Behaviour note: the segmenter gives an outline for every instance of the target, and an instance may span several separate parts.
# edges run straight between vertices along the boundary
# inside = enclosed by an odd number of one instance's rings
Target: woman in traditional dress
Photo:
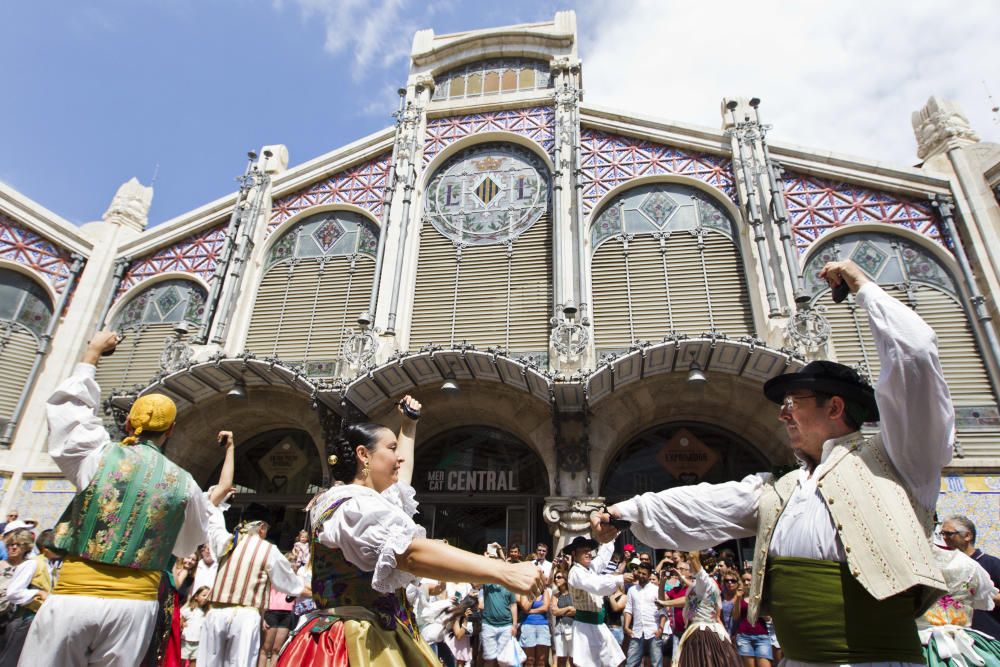
[[[401,427],[398,436],[385,427],[368,423],[347,425],[334,443],[329,461],[334,479],[347,483],[330,488],[311,503],[313,595],[320,609],[307,615],[279,658],[278,667],[317,665],[328,667],[431,667],[441,664],[415,628],[404,586],[422,576],[439,580],[497,583],[516,593],[537,596],[545,584],[543,573],[530,562],[513,564],[475,555],[427,538],[424,529],[413,522],[417,507],[412,486],[414,435],[421,405],[408,395],[400,403]]]
[[[949,593],[937,601],[924,615],[917,619],[917,625],[927,664],[931,667],[1000,667],[1000,641],[971,628],[974,610],[991,610],[994,606],[993,598],[998,592],[994,586],[988,573],[974,560],[960,551],[938,544],[934,550],[935,558],[944,578]]]
[[[687,593],[683,612],[686,628],[679,644],[675,662],[680,667],[740,667],[740,663],[728,633],[721,621],[720,614],[722,607],[721,593],[717,584],[708,572],[717,562],[715,551],[709,550],[689,552],[689,561],[694,574],[694,579]]]

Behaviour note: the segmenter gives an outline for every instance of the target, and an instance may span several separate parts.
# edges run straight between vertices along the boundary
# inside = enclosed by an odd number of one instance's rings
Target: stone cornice
[[[5,184],[0,183],[0,211],[58,245],[84,256],[88,256],[93,247],[93,241],[75,225]]]

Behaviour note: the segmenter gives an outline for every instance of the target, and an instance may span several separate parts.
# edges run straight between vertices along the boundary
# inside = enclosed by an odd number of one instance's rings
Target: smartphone
[[[850,291],[846,281],[842,279],[839,285],[832,288],[832,298],[835,303],[842,303],[847,297]]]
[[[406,403],[402,400],[399,400],[399,405],[404,414],[411,420],[419,420],[421,412],[412,408]]]

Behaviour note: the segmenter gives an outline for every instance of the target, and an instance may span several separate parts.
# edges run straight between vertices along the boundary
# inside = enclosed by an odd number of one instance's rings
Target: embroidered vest
[[[569,588],[574,607],[579,611],[598,612],[603,609],[603,597],[578,588],[570,586]],[[572,568],[582,567],[584,566],[574,563]]]
[[[340,549],[328,547],[319,542],[318,535],[323,525],[348,498],[342,498],[325,510],[318,520],[314,529],[311,561],[313,598],[319,609],[352,606],[362,607],[376,614],[379,625],[390,632],[400,626],[416,640],[420,636],[414,621],[413,610],[405,595],[405,589],[401,588],[391,593],[381,593],[372,588],[373,572],[364,572],[349,562]]]
[[[170,557],[182,525],[192,479],[187,472],[169,460],[150,442],[141,442],[133,446],[110,444],[104,449],[97,473],[86,488],[78,492],[57,523],[54,532],[54,546],[82,559],[110,565],[157,571],[168,570]]]
[[[32,589],[48,592],[52,591],[52,585],[47,558],[43,555],[39,554],[33,559],[36,565],[36,569],[29,585]],[[24,605],[24,608],[36,613],[42,605],[42,601],[36,598]]]
[[[829,510],[845,554],[850,573],[876,600],[883,600],[916,587],[917,597],[916,617],[921,614],[947,590],[942,575],[934,562],[930,542],[933,521],[932,511],[921,507],[910,496],[888,458],[879,434],[867,440],[859,431],[855,437],[836,444],[816,479],[818,492]],[[759,502],[756,547],[753,564],[753,581],[749,597],[748,621],[753,625],[767,602],[762,600],[770,543],[779,518],[796,487],[799,470],[795,470],[765,486]]]
[[[247,534],[240,537],[235,547],[221,557],[218,571],[210,597],[211,602],[251,607],[264,610],[269,594],[269,579],[266,569],[267,559],[271,549],[271,543],[254,534]]]

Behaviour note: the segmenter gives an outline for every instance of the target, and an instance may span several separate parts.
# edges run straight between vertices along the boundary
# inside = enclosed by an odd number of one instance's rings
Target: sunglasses
[[[724,582],[727,583],[738,583],[738,580],[734,579],[724,579]]]

